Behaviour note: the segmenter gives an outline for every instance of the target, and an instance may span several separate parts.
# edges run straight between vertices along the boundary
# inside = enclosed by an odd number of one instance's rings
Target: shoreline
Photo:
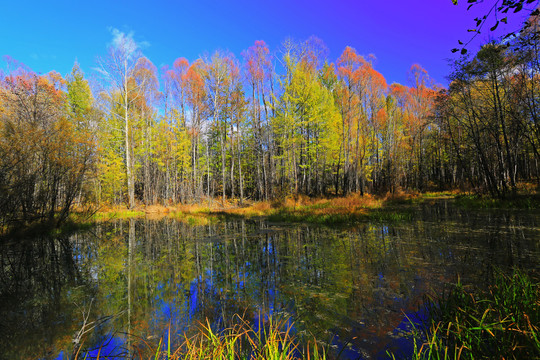
[[[142,218],[158,220],[167,217],[189,222],[195,224],[204,223],[213,219],[232,218],[242,218],[246,219],[263,218],[275,222],[289,222],[296,223],[300,222],[330,225],[336,225],[366,221],[406,221],[411,219],[418,205],[428,202],[433,202],[443,200],[451,200],[459,207],[470,209],[540,209],[540,195],[536,193],[525,193],[509,199],[496,199],[454,191],[438,192],[387,194],[383,196],[353,194],[343,197],[317,198],[310,198],[306,196],[290,197],[283,200],[269,201],[247,201],[240,205],[237,199],[229,200],[224,204],[219,200],[205,200],[199,204],[155,205],[139,205],[130,210],[125,205],[111,206],[105,206],[95,212],[90,218],[96,221],[103,221],[115,219]]]

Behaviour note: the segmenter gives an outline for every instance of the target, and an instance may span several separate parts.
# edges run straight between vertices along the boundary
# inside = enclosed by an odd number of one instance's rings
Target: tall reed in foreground
[[[538,283],[522,272],[516,270],[510,277],[501,273],[496,274],[494,284],[486,290],[475,293],[469,291],[459,282],[451,291],[437,299],[432,299],[428,304],[429,319],[420,330],[416,324],[414,359],[540,359],[540,290]]]
[[[257,324],[251,324],[239,315],[234,315],[234,325],[219,331],[214,330],[208,320],[204,323],[199,324],[199,331],[193,336],[182,335],[178,346],[173,344],[170,327],[160,339],[156,347],[143,340],[134,352],[137,359],[170,360],[218,359],[222,360],[245,359],[291,360],[296,359],[321,360],[326,359],[325,350],[315,342],[302,346],[292,333],[293,325],[286,320],[276,321],[270,317],[265,324],[260,316]],[[73,359],[89,359],[87,354],[77,353]],[[92,359],[109,359],[106,355],[101,357],[98,352],[97,358]],[[117,355],[111,358],[118,359]]]

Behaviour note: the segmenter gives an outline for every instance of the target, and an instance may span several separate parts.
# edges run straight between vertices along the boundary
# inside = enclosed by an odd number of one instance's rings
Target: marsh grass
[[[504,199],[494,198],[486,196],[474,195],[460,195],[455,197],[455,201],[457,205],[468,209],[530,209],[540,209],[540,196],[533,194],[529,194],[525,195],[517,195],[514,197]]]
[[[367,213],[367,217],[370,221],[387,223],[398,222],[409,221],[413,220],[414,216],[414,212],[410,210],[406,209],[402,209],[398,210],[380,210]]]
[[[169,214],[168,217],[174,219],[192,226],[201,226],[210,224],[215,222],[219,220],[219,216],[207,214],[197,213],[190,213],[177,211]]]
[[[302,222],[326,225],[344,225],[364,221],[389,222],[399,222],[412,220],[414,211],[418,205],[425,201],[432,201],[436,199],[447,199],[460,196],[460,192],[452,191],[423,193],[399,191],[376,196],[368,194],[361,195],[357,193],[352,193],[342,197],[312,198],[305,196],[289,196],[278,200],[257,202],[247,201],[241,202],[237,199],[229,200],[224,202],[213,199],[206,199],[196,204],[180,204],[168,206],[153,205],[129,210],[123,206],[111,207],[104,207],[93,216],[96,221],[104,221],[119,218],[143,218],[158,219],[169,217],[194,225],[205,225],[222,219],[233,218],[249,219],[256,218],[265,218],[271,221],[280,222]]]
[[[413,212],[402,210],[386,210],[364,211],[357,211],[349,213],[332,213],[322,214],[306,212],[297,210],[293,211],[282,210],[274,213],[268,216],[268,221],[281,222],[302,222],[326,225],[345,225],[352,224],[364,221],[381,222],[388,223],[395,222],[410,221],[413,217]]]
[[[447,293],[436,299],[429,299],[428,304],[429,320],[421,325],[414,324],[416,332],[414,339],[414,359],[540,359],[540,293],[538,283],[522,272],[516,270],[510,277],[499,272],[495,278],[494,284],[484,291],[470,292],[459,282]]]
[[[326,198],[311,198],[304,196],[287,197],[283,199],[270,202],[245,202],[241,205],[236,201],[225,202],[205,200],[198,204],[185,204],[168,207],[158,206],[151,206],[130,210],[124,207],[118,207],[104,208],[93,216],[94,221],[105,221],[113,219],[141,218],[160,219],[164,217],[169,217],[193,225],[206,225],[222,219],[233,218],[264,218],[276,222],[302,222],[326,225],[343,225],[350,224],[360,221],[372,221],[389,222],[406,221],[412,219],[412,213],[408,207],[419,203],[424,200],[418,193],[398,193],[381,196],[363,195],[353,193],[344,197]]]
[[[304,222],[328,225],[339,225],[363,221],[398,222],[411,220],[413,212],[418,205],[426,201],[433,201],[439,199],[454,199],[457,206],[473,209],[495,209],[499,208],[518,209],[540,209],[540,195],[532,184],[520,184],[518,195],[505,199],[498,199],[485,196],[467,194],[457,190],[421,193],[412,191],[400,191],[378,195],[352,193],[342,197],[313,198],[302,195],[290,196],[270,201],[255,202],[246,200],[242,202],[238,199],[221,200],[206,198],[195,204],[157,205],[139,206],[131,210],[122,205],[118,206],[102,206],[98,211],[92,207],[88,209],[76,209],[72,217],[77,221],[85,221],[88,213],[94,214],[89,217],[92,221],[106,221],[114,219],[142,218],[159,219],[170,217],[194,225],[205,225],[221,219],[232,218],[267,218],[272,221],[287,222]]]
[[[391,222],[407,221],[412,219],[412,210],[411,212],[408,205],[415,205],[421,202],[423,199],[416,194],[387,194],[382,197],[377,197],[369,195],[360,196],[359,194],[352,194],[346,197],[327,199],[302,200],[301,202],[291,204],[286,202],[282,204],[267,216],[270,221],[289,222],[304,222],[328,225],[335,225],[350,224],[362,221]]]
[[[144,211],[140,210],[116,209],[117,210],[103,211],[97,212],[93,216],[94,221],[105,221],[113,219],[120,219],[139,218],[143,218],[147,215]]]
[[[170,327],[159,340],[156,346],[142,339],[136,339],[140,342],[135,347],[135,359],[172,360],[206,360],[216,359],[220,360],[247,359],[291,360],[296,359],[321,360],[326,359],[325,350],[314,341],[302,346],[292,332],[293,324],[286,320],[277,320],[270,318],[264,323],[261,316],[258,325],[251,324],[238,314],[233,316],[233,325],[222,330],[214,330],[209,321],[199,324],[197,333],[191,336],[181,335],[179,344],[174,346],[174,340],[171,335],[172,331]],[[81,360],[89,358],[87,353],[78,351],[72,359]],[[100,356],[98,350],[98,356],[91,359],[110,359],[106,356]],[[118,354],[110,358],[118,359]]]

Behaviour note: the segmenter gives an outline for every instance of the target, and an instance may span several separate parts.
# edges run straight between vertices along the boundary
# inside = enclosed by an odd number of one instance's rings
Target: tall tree
[[[128,198],[128,207],[132,209],[135,205],[135,180],[132,135],[132,121],[130,112],[133,105],[142,94],[145,84],[145,80],[139,83],[129,80],[132,76],[141,53],[138,45],[131,36],[127,36],[123,33],[118,33],[113,45],[109,47],[108,57],[99,59],[100,73],[104,76],[110,87],[108,91],[110,101],[122,111],[110,113],[119,117],[123,120],[125,162]]]
[[[138,137],[132,129],[132,145],[134,150],[136,149],[134,139],[137,138],[139,143],[139,154],[133,151],[134,158],[138,155],[141,161],[143,172],[141,185],[143,189],[142,193],[145,204],[155,203],[157,200],[158,184],[159,174],[155,173],[155,167],[153,167],[151,159],[153,151],[152,146],[154,142],[155,128],[155,112],[154,108],[159,102],[161,95],[159,88],[157,69],[146,57],[140,57],[136,63],[129,81],[133,82],[134,86],[138,88],[139,94],[132,104],[133,122],[137,123]]]
[[[206,81],[212,115],[212,126],[219,141],[219,147],[221,170],[222,179],[221,180],[221,186],[222,202],[224,202],[226,197],[227,179],[226,171],[227,139],[228,122],[230,121],[230,115],[226,110],[227,101],[234,90],[234,84],[239,75],[238,67],[232,54],[223,54],[217,51],[206,65]]]
[[[272,193],[272,183],[270,166],[272,162],[273,149],[268,126],[268,121],[272,111],[274,98],[273,89],[273,74],[272,57],[268,48],[264,41],[258,40],[249,48],[243,53],[244,61],[245,75],[248,87],[251,91],[250,104],[251,111],[250,116],[252,126],[253,142],[256,166],[256,176],[255,180],[259,198],[268,198]]]

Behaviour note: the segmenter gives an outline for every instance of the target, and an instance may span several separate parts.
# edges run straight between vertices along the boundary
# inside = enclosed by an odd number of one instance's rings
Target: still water
[[[293,331],[300,339],[314,337],[333,348],[331,356],[343,358],[385,358],[387,349],[399,354],[410,350],[410,344],[402,335],[409,325],[405,315],[422,317],[422,303],[426,295],[439,293],[459,276],[463,283],[481,285],[489,283],[495,267],[505,270],[515,267],[538,272],[540,263],[540,213],[528,211],[475,211],[459,209],[444,200],[420,206],[411,221],[399,223],[360,223],[350,227],[332,228],[303,224],[279,224],[256,220],[228,220],[201,225],[186,224],[173,219],[149,220],[118,220],[95,225],[92,229],[73,234],[13,241],[0,247],[0,359],[68,359],[74,347],[73,338],[84,340],[83,349],[101,349],[101,355],[133,356],[133,345],[156,342],[171,328],[171,335],[188,333],[207,318],[215,329],[225,328],[234,314],[244,314],[245,319],[255,319],[259,316],[290,317],[294,323]]]

